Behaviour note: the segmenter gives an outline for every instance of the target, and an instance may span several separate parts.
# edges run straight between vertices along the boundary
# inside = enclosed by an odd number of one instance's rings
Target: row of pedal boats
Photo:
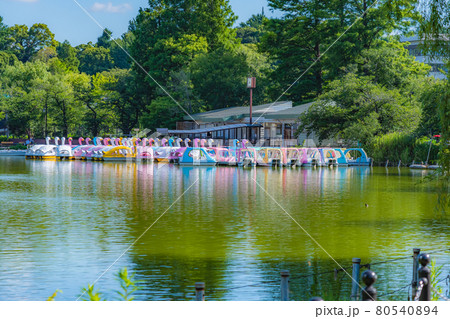
[[[227,147],[215,145],[214,140],[198,139],[164,138],[106,138],[96,137],[92,139],[88,138],[78,138],[78,145],[72,145],[72,138],[54,138],[52,144],[52,138],[46,137],[46,144],[29,146],[25,155],[27,159],[56,160],[81,160],[104,161],[126,161],[133,160],[137,161],[166,162],[182,165],[201,165],[210,166],[219,165],[242,166],[329,166],[333,165],[369,166],[372,162],[363,149],[359,148],[342,149],[338,148],[309,148],[287,147],[253,147],[249,141],[236,139],[232,141],[232,145]]]

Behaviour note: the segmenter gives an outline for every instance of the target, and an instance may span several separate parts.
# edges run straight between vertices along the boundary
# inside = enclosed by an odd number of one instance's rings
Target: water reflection
[[[410,254],[413,247],[436,249],[448,247],[450,235],[448,221],[434,219],[432,210],[435,200],[432,186],[417,182],[423,174],[405,169],[398,169],[370,168],[274,169],[270,168],[246,169],[231,167],[184,167],[148,164],[79,162],[48,162],[0,159],[0,298],[4,300],[44,300],[56,289],[63,289],[59,299],[74,300],[82,286],[94,281],[111,263],[163,213],[167,212],[123,257],[97,284],[103,292],[119,288],[113,274],[125,266],[136,272],[144,287],[137,298],[143,300],[180,300],[193,299],[193,282],[206,281],[208,300],[273,300],[279,297],[279,270],[288,268],[294,276],[312,275],[291,280],[293,299],[302,300],[320,294],[336,299],[348,299],[351,281],[342,273],[313,276],[317,273],[334,269],[338,266],[300,229],[254,181],[255,180],[268,192],[342,265],[349,266],[352,257],[361,257],[364,263]],[[380,278],[377,288],[381,291],[393,289],[410,281],[410,261],[379,265],[373,268]],[[440,264],[449,261],[449,255],[438,255]],[[178,198],[191,186],[185,195]]]

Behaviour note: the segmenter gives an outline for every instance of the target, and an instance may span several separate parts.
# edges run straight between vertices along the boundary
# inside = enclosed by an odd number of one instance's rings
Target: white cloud
[[[92,11],[100,12],[115,13],[123,13],[131,10],[132,6],[128,3],[118,4],[119,5],[114,5],[110,2],[106,3],[103,3],[95,2],[91,8]],[[35,0],[24,0],[27,1],[37,1]]]

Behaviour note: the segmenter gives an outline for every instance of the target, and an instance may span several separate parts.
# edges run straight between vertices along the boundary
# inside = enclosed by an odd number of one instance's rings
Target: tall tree
[[[253,15],[245,22],[242,22],[239,27],[235,28],[237,36],[237,38],[241,39],[241,44],[252,44],[259,43],[264,32],[264,21],[267,19],[262,12],[261,14]]]
[[[300,78],[296,85],[290,89],[287,96],[296,101],[313,98],[322,92],[323,84],[334,79],[343,74],[342,68],[355,60],[363,50],[370,49],[381,36],[388,34],[395,29],[400,30],[408,28],[418,17],[414,10],[417,1],[399,0],[328,0],[324,1],[314,0],[269,0],[269,6],[284,13],[284,17],[280,19],[272,19],[267,22],[268,33],[263,37],[262,49],[271,54],[278,68],[271,76],[276,80],[272,90],[272,97],[275,98],[292,84],[296,79]]]
[[[25,25],[14,25],[8,29],[11,50],[17,57],[20,61],[25,62],[29,61],[33,55],[43,48],[53,46],[55,45],[54,34],[49,29],[47,25],[40,23],[36,23],[29,28]]]
[[[110,50],[106,48],[93,46],[93,45],[89,43],[87,44],[78,46],[79,51],[77,57],[80,62],[79,70],[87,74],[92,75],[111,69],[113,67],[114,63],[110,53]]]
[[[142,67],[153,77],[164,86],[171,72],[178,72],[185,64],[190,62],[195,55],[192,53],[204,50],[205,43],[207,50],[214,50],[218,48],[235,46],[237,42],[232,26],[236,18],[232,11],[228,0],[211,0],[207,1],[197,0],[149,0],[147,8],[140,10],[138,15],[130,27],[135,37],[131,50],[133,56]],[[157,86],[137,64],[132,67],[139,77],[137,82],[145,87],[139,90],[146,93],[144,98],[148,101],[144,104],[149,105],[151,99],[157,95]],[[193,49],[184,49],[185,45]],[[175,48],[176,56],[172,55]],[[168,54],[164,51],[169,48]]]
[[[77,57],[77,52],[75,48],[71,46],[69,42],[67,40],[59,44],[58,42],[58,44],[56,48],[58,58],[63,62],[68,69],[77,73],[80,62]]]
[[[108,49],[111,47],[112,40],[111,39],[112,33],[113,32],[106,28],[105,28],[102,33],[102,35],[98,38],[96,46],[101,47]]]
[[[420,30],[420,35],[424,40],[423,51],[433,57],[441,57],[445,59],[447,63],[447,70],[450,70],[450,44],[449,40],[450,28],[450,0],[423,0],[419,11],[422,15]],[[447,78],[445,81],[446,88],[435,98],[437,103],[442,132],[441,135],[440,163],[442,170],[440,176],[441,188],[438,207],[444,214],[450,210],[450,115],[450,84],[447,72]]]
[[[7,66],[2,73],[0,81],[2,83],[0,91],[0,108],[6,111],[8,115],[8,125],[12,133],[18,135],[22,135],[26,134],[29,137],[42,134],[44,129],[44,116],[47,112],[48,108],[48,97],[45,89],[48,84],[48,80],[50,75],[45,64],[39,61],[32,63],[17,63],[12,66]]]

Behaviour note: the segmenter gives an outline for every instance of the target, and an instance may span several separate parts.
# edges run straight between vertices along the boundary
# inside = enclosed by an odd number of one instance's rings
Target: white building
[[[406,47],[409,51],[410,55],[415,56],[416,60],[423,63],[430,65],[432,68],[429,75],[434,77],[438,79],[444,79],[447,77],[440,71],[442,70],[447,71],[444,61],[441,57],[431,58],[430,56],[426,55],[422,52],[421,45],[424,42],[417,35],[412,37],[403,37],[399,40],[402,42],[409,42],[410,44]],[[445,41],[448,41],[450,44],[450,37],[446,36],[443,36]]]

